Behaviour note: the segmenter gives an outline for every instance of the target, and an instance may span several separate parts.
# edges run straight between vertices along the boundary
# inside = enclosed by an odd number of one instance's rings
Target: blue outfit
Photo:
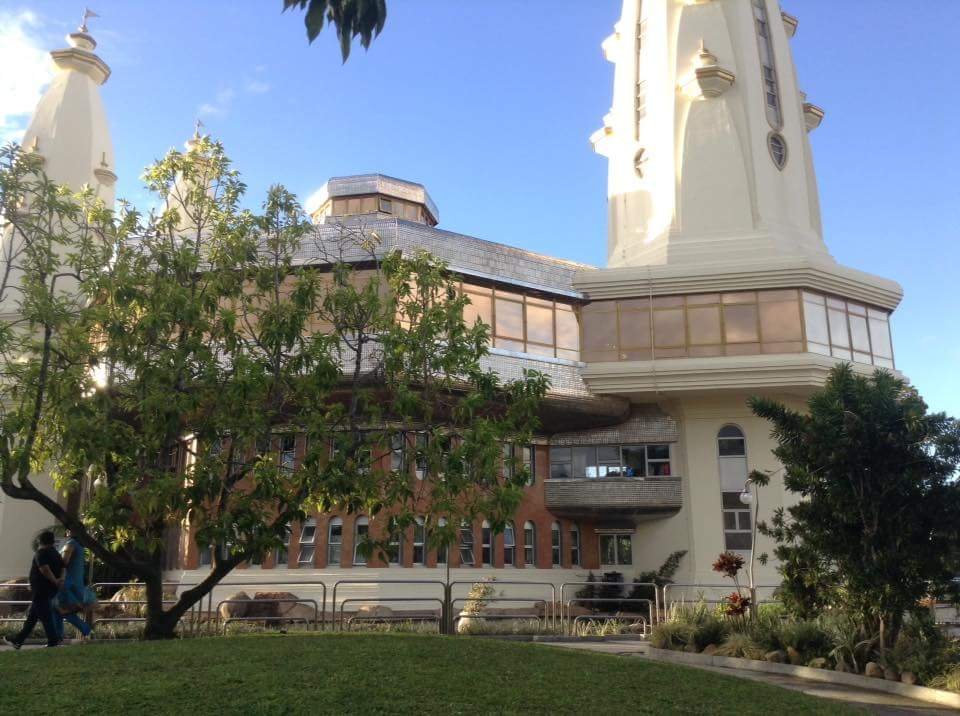
[[[84,579],[85,571],[84,548],[76,539],[70,538],[63,547],[72,546],[73,552],[70,562],[65,564],[65,581],[63,589],[58,593],[55,599],[55,605],[64,608],[81,608],[84,604]],[[63,639],[63,622],[66,621],[76,628],[83,636],[89,635],[92,629],[75,611],[68,614],[62,614],[56,607],[53,611],[60,638]]]

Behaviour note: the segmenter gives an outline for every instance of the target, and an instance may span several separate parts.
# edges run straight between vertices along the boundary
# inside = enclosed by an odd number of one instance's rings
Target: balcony
[[[669,516],[678,512],[682,505],[681,481],[679,477],[667,477],[637,478],[567,479],[548,479],[545,483],[545,493],[546,507],[557,516],[580,519],[617,518],[649,519]]]

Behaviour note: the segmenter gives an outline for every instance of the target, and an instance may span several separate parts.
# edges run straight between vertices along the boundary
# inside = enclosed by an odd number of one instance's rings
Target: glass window
[[[358,516],[355,521],[354,534],[354,550],[353,563],[356,565],[366,565],[367,559],[365,555],[361,550],[361,544],[366,544],[369,533],[369,521],[367,517],[363,516]]]
[[[623,462],[623,472],[626,477],[641,477],[646,476],[646,448],[643,446],[625,446],[622,448]]]
[[[502,299],[498,296],[495,301],[496,321],[496,335],[498,336],[522,341],[524,337],[523,332],[523,304]]]
[[[460,561],[462,566],[473,566],[475,558],[473,548],[474,543],[472,526],[466,522],[462,522],[459,531],[459,547]]]
[[[571,566],[575,567],[579,567],[581,563],[581,559],[580,555],[581,551],[580,542],[580,530],[577,524],[571,525],[570,536]]]
[[[381,197],[379,199],[379,211],[381,212],[390,214],[393,213],[393,202],[389,199]]]
[[[481,527],[482,545],[482,563],[484,566],[488,566],[492,565],[492,532],[491,527],[488,521],[484,520]]]
[[[295,463],[295,445],[296,443],[294,435],[283,435],[280,439],[280,450],[279,459],[280,469],[285,473],[289,474],[293,472]]]
[[[479,320],[491,327],[492,323],[492,299],[488,292],[485,294],[476,293],[472,291],[465,291],[466,295],[470,299],[470,303],[464,307],[464,321],[468,326],[472,326]]]
[[[720,456],[745,456],[745,439],[741,430],[735,426],[729,425],[722,427],[718,434],[718,447]]]
[[[728,343],[740,343],[755,342],[759,340],[757,325],[757,306],[750,304],[726,305],[723,312],[724,318],[725,338]]]
[[[828,312],[829,326],[832,345],[841,348],[849,348],[849,335],[847,325],[847,318],[845,310],[831,308]]]
[[[559,523],[554,522],[551,527],[551,553],[552,565],[557,567],[562,565],[562,533]]]
[[[791,301],[771,302],[759,303],[761,331],[764,342],[801,341],[802,337],[801,323],[799,302],[795,299]]]
[[[421,432],[415,433],[415,442],[416,460],[415,475],[418,480],[423,480],[427,474],[428,468],[428,461],[426,452],[427,448],[427,435]]]
[[[553,309],[540,306],[535,306],[528,303],[526,307],[527,329],[527,340],[543,344],[554,345],[554,338]]]
[[[671,309],[654,311],[654,338],[656,347],[679,347],[684,346],[686,342],[683,309]]]
[[[276,549],[274,556],[274,563],[276,567],[284,567],[288,566],[289,556],[289,548],[290,542],[291,526],[288,524],[285,529],[282,545]]]
[[[890,359],[893,357],[889,329],[889,324],[886,319],[875,318],[871,316],[869,322],[870,336],[874,355],[880,357]]]
[[[628,566],[632,564],[632,539],[630,534],[600,534],[600,541],[601,564],[606,565]]]
[[[572,308],[558,303],[556,306],[556,341],[558,348],[575,351],[579,351],[579,324],[575,313]]]
[[[308,566],[313,564],[315,553],[316,527],[316,519],[310,518],[301,526],[300,549],[297,561],[299,566]]]
[[[504,551],[503,562],[504,566],[514,566],[516,554],[516,537],[512,521],[505,524],[503,539],[504,539]]]
[[[700,306],[687,309],[688,326],[691,344],[704,344],[709,345],[720,344],[722,340],[720,314],[719,306]]]
[[[848,317],[853,350],[868,354],[871,352],[868,326],[866,317],[857,315],[849,315]]]
[[[343,520],[339,517],[335,517],[330,520],[328,531],[328,566],[339,566],[341,563],[343,530]]]
[[[571,448],[550,447],[550,479],[567,479],[573,477],[572,468],[572,452]]]
[[[199,546],[199,553],[198,558],[200,567],[210,566],[212,563],[212,549],[210,545]]]
[[[825,345],[829,345],[829,336],[826,311],[821,296],[818,304],[805,299],[809,295],[805,293],[804,308],[804,319],[807,341]]]
[[[403,560],[403,535],[398,533],[392,535],[387,549],[387,553],[389,564],[400,566]]]
[[[588,477],[593,478],[597,477],[596,447],[572,447],[573,459],[573,477],[578,478]]]
[[[588,352],[612,352],[617,350],[617,314],[608,310],[600,310],[608,308],[597,304],[589,304],[584,307],[583,336],[583,351]]]
[[[397,432],[392,434],[390,438],[391,442],[391,471],[403,472],[406,464],[406,434],[402,432]]]
[[[535,541],[536,543],[535,527],[532,522],[528,521],[524,525],[524,560],[525,566],[536,567],[535,552]]]
[[[535,448],[531,445],[527,445],[522,447],[521,448],[521,461],[523,466],[527,474],[526,486],[532,486],[535,482]]]

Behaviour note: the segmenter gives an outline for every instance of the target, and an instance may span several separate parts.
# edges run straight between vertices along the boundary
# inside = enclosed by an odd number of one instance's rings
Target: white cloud
[[[247,80],[244,86],[245,93],[253,94],[262,94],[268,92],[271,88],[269,83],[259,80],[254,79],[252,80]]]
[[[228,87],[219,91],[212,102],[202,103],[198,109],[199,116],[224,116],[228,111],[236,93],[233,89]]]
[[[17,12],[0,11],[0,143],[20,141],[33,112],[53,74],[53,70],[46,48],[34,33],[40,24],[38,17],[28,9]]]

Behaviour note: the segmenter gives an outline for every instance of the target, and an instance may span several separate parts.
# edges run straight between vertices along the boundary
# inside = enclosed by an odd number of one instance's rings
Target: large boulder
[[[787,656],[786,652],[779,650],[772,650],[774,651],[767,652],[764,656],[764,660],[768,662],[775,663],[785,663],[787,660]]]
[[[908,685],[915,685],[917,682],[917,678],[914,672],[909,671],[905,671],[901,673],[901,682]]]
[[[253,596],[254,601],[249,604],[247,610],[246,617],[253,617],[268,618],[275,621],[277,617],[282,617],[282,611],[295,603],[286,601],[282,602],[277,600],[296,600],[297,596],[288,592],[255,592]]]
[[[358,609],[355,616],[365,619],[380,618],[387,618],[395,616],[395,613],[393,609],[384,605],[364,605]]]
[[[31,591],[29,587],[29,580],[25,577],[21,577],[0,584],[0,601],[24,601],[29,602],[31,598]],[[0,604],[0,616],[6,617],[16,614],[24,613],[28,610],[28,605]]]
[[[864,671],[864,675],[870,678],[884,679],[884,670],[877,662],[868,662],[865,667]]]
[[[247,616],[249,607],[249,603],[235,602],[237,603],[224,603],[220,605],[219,610],[220,615],[222,619],[241,618]],[[228,601],[237,600],[250,600],[249,595],[243,591],[238,591],[227,598]]]
[[[711,656],[715,655],[719,647],[715,644],[709,644],[705,647],[701,653],[706,656]]]
[[[787,659],[791,665],[802,665],[803,661],[802,656],[798,650],[791,646],[786,647],[786,653]]]
[[[102,601],[98,602],[97,612],[98,618],[123,617],[145,617],[147,612],[145,586],[140,583],[131,583],[122,587],[106,602]],[[177,597],[174,589],[164,588],[163,593],[164,602],[174,601]]]
[[[896,669],[889,667],[884,667],[883,671],[885,680],[894,681],[900,681],[901,677],[900,673]]]
[[[811,668],[822,669],[827,669],[829,666],[829,662],[827,658],[821,657],[817,657],[812,659],[808,662],[807,666]]]

